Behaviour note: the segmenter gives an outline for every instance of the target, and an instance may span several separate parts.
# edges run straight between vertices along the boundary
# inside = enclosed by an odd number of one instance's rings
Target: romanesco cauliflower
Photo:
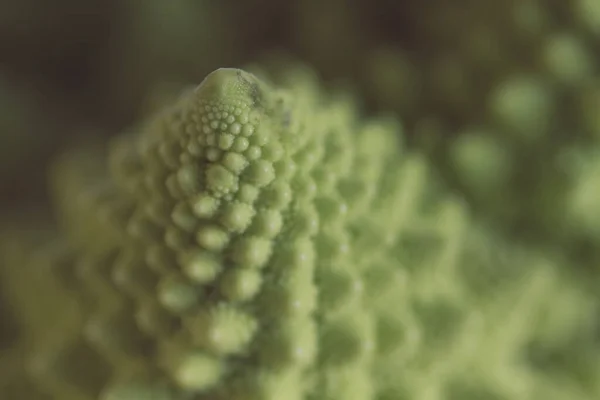
[[[600,395],[598,353],[592,344],[595,321],[588,318],[597,310],[594,298],[564,276],[559,262],[500,244],[491,235],[470,222],[464,206],[436,183],[423,156],[402,149],[400,124],[392,119],[362,119],[351,97],[323,92],[312,73],[306,67],[256,69],[255,74],[236,69],[220,69],[208,75],[199,87],[184,93],[175,103],[113,142],[107,151],[95,148],[67,153],[57,164],[54,175],[55,198],[61,227],[51,238],[30,246],[10,240],[5,247],[0,291],[16,314],[11,323],[22,332],[0,359],[0,367],[12,369],[0,383],[0,392],[6,398],[81,400],[186,399],[210,400],[591,399]]]

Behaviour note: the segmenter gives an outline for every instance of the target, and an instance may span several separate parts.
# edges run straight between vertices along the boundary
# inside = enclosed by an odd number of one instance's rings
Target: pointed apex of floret
[[[254,75],[243,70],[234,68],[220,68],[209,74],[196,89],[197,95],[204,99],[209,99],[215,101],[221,101],[228,103],[240,101],[249,106],[257,106],[262,105],[265,97],[265,90],[264,83]]]

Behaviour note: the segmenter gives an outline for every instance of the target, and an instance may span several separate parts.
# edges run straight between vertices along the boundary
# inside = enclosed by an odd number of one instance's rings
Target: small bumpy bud
[[[182,255],[179,261],[185,275],[194,282],[199,283],[208,283],[213,281],[222,268],[221,262],[217,256],[206,251],[196,249]]]
[[[213,216],[216,212],[218,208],[219,204],[218,200],[214,197],[206,193],[203,193],[192,199],[192,209],[195,215],[200,218],[209,218]]]
[[[174,379],[180,387],[195,392],[201,392],[205,391],[218,383],[223,373],[223,366],[217,358],[211,357],[201,353],[195,353],[185,356],[180,360],[173,373]]]
[[[190,330],[196,344],[217,355],[235,354],[242,352],[246,349],[256,330],[256,321],[249,315],[230,307],[224,306],[216,306],[218,307],[203,311],[192,320],[190,326]]]
[[[223,277],[221,284],[221,292],[227,299],[234,302],[239,301],[245,301],[249,300],[257,294],[260,288],[262,281],[262,275],[258,270],[246,269],[229,270]]]
[[[221,223],[229,230],[235,232],[245,231],[244,230],[250,223],[254,214],[254,209],[247,204],[241,203],[229,203],[223,208],[221,219]]]
[[[158,287],[158,298],[160,303],[168,310],[175,313],[182,313],[191,308],[198,301],[199,295],[199,290],[179,277],[172,276],[174,277],[166,277],[161,280]]]
[[[259,268],[264,266],[270,256],[272,243],[269,240],[258,237],[249,236],[242,239],[233,245],[232,260],[238,265],[242,267]]]

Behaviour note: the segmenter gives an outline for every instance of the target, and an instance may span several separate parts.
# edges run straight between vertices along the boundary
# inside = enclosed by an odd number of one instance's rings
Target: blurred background
[[[555,152],[574,143],[591,143],[600,136],[600,86],[597,75],[600,55],[600,1],[596,0],[292,0],[53,0],[0,0],[0,202],[4,211],[25,203],[45,203],[47,166],[53,155],[75,139],[113,136],[157,107],[186,84],[200,82],[207,73],[219,67],[242,67],[273,51],[284,51],[313,66],[326,81],[351,85],[359,94],[368,113],[395,112],[403,122],[408,142],[427,151],[447,180],[492,219],[508,220],[524,209],[545,210],[547,199],[557,200],[553,193],[562,190],[560,175],[569,173],[556,169]],[[552,184],[540,190],[538,183],[550,179]],[[496,204],[518,204],[518,210]]]

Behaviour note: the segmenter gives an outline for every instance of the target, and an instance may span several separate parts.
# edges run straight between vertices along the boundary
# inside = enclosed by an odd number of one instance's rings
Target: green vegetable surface
[[[0,397],[8,399],[113,400],[380,400],[595,399],[600,397],[600,362],[596,297],[570,275],[563,260],[549,252],[541,255],[502,241],[470,219],[463,203],[443,189],[422,154],[402,148],[402,123],[389,117],[365,119],[350,95],[323,89],[309,68],[289,65],[282,67],[216,70],[169,105],[115,139],[108,148],[90,145],[67,153],[57,161],[51,178],[59,227],[23,233],[7,232],[3,240],[0,289],[5,334],[0,335]]]

